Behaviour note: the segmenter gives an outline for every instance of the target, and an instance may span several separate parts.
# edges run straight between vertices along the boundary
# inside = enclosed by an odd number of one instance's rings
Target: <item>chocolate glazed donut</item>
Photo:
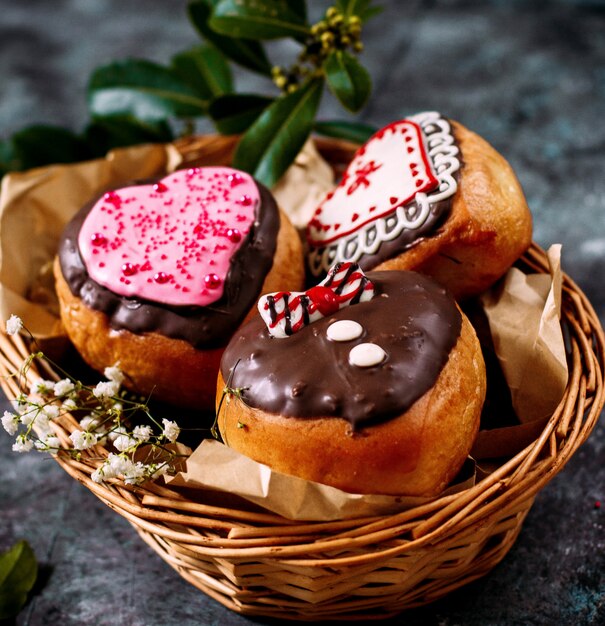
[[[273,196],[264,186],[256,182],[261,200],[257,218],[249,232],[244,243],[233,256],[225,284],[224,296],[210,307],[186,306],[172,306],[131,297],[120,296],[94,281],[89,275],[78,246],[78,234],[87,216],[99,198],[95,199],[80,210],[65,228],[58,252],[61,271],[73,295],[80,298],[85,305],[107,315],[111,328],[128,330],[134,333],[156,332],[165,336],[186,341],[196,348],[211,348],[224,346],[256,301],[265,278],[273,264],[280,224],[280,216]],[[146,186],[155,181],[145,181]]]
[[[272,337],[261,319],[252,319],[229,344],[223,356],[217,398],[220,405],[218,424],[226,444],[278,471],[335,486],[349,492],[418,495],[435,495],[452,480],[465,460],[477,432],[485,391],[485,370],[479,343],[470,324],[446,290],[430,279],[414,272],[369,272],[375,291],[373,299],[343,308],[283,339]],[[373,366],[357,365],[352,350],[363,343],[381,348],[385,357]],[[341,341],[330,339],[330,328],[345,321],[355,322],[363,329],[354,339]],[[223,399],[225,380],[228,384],[228,400]]]
[[[246,174],[227,168],[195,168],[175,173],[160,180],[111,191],[81,209],[65,229],[55,263],[55,275],[63,325],[74,346],[89,365],[102,372],[105,367],[118,363],[126,376],[125,385],[138,392],[166,402],[197,409],[212,409],[220,357],[228,340],[254,308],[254,304],[260,293],[282,287],[297,289],[303,285],[304,273],[301,242],[289,220],[278,208],[270,192]]]

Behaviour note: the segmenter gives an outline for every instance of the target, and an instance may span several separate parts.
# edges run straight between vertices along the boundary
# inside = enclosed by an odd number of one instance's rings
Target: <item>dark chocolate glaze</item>
[[[291,336],[281,339],[272,337],[260,317],[255,318],[242,327],[228,345],[221,361],[222,376],[231,388],[243,388],[243,400],[252,407],[283,416],[310,417],[338,416],[348,420],[354,429],[381,422],[401,414],[434,385],[460,334],[462,318],[453,298],[447,291],[429,278],[414,272],[386,271],[369,273],[368,277],[375,285],[375,297],[370,301],[345,307],[335,314],[312,323]],[[354,345],[367,342],[374,343],[386,350],[387,357],[381,364],[368,368],[349,365],[348,356]],[[352,341],[334,342],[327,339],[326,330],[334,321],[345,319],[358,321],[364,329],[362,336]]]
[[[67,225],[60,241],[58,254],[62,273],[72,293],[83,301],[87,306],[108,315],[110,326],[115,329],[125,329],[135,333],[155,332],[171,338],[182,339],[199,349],[206,349],[224,346],[259,297],[263,282],[272,265],[276,247],[280,221],[278,209],[271,193],[257,181],[260,197],[260,204],[256,221],[252,225],[246,239],[233,257],[226,279],[222,298],[209,307],[189,306],[169,306],[132,297],[121,296],[100,285],[89,277],[78,247],[78,234],[86,217],[96,202],[96,198],[81,209]],[[155,181],[145,181],[138,183],[147,185]]]

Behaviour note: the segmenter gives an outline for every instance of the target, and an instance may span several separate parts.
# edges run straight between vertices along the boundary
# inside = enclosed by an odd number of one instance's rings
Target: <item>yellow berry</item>
[[[334,37],[333,33],[329,32],[326,32],[321,35],[321,40],[322,44],[328,44],[333,42],[334,41]]]

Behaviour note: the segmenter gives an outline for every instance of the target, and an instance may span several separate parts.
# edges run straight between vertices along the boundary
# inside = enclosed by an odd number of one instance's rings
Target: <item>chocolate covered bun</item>
[[[517,178],[506,160],[483,139],[460,124],[429,111],[388,125],[373,136],[357,153],[348,167],[340,183],[317,208],[307,230],[309,273],[320,278],[335,262],[357,262],[364,270],[377,269],[416,270],[431,276],[450,290],[457,299],[478,294],[494,283],[529,246],[532,235],[531,216]]]
[[[126,375],[125,384],[138,392],[186,407],[213,407],[215,381],[221,355],[229,339],[253,308],[260,292],[280,287],[299,288],[304,278],[301,244],[293,227],[277,207],[270,192],[246,174],[223,166],[183,170],[159,180],[107,192],[78,212],[63,232],[54,268],[63,324],[76,349],[91,366],[99,371],[118,362]]]
[[[219,430],[226,444],[277,471],[337,487],[348,492],[427,496],[439,493],[457,474],[468,454],[477,432],[485,391],[485,369],[479,344],[471,325],[446,290],[431,279],[414,272],[371,272],[365,278],[355,265],[343,264],[331,270],[325,283],[302,294],[280,292],[263,298],[259,307],[265,319],[253,318],[233,337],[222,358],[217,397]]]

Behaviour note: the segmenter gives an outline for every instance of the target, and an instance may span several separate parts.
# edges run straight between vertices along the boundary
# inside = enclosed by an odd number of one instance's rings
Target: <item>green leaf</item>
[[[11,171],[16,171],[21,169],[20,160],[16,154],[13,141],[9,139],[7,140],[0,141],[0,177]]]
[[[85,143],[82,138],[70,131],[60,127],[41,125],[33,125],[15,133],[12,138],[13,154],[18,164],[18,169],[23,170],[56,163],[71,163],[90,158],[90,154]]]
[[[371,91],[371,79],[369,74],[353,55],[345,51],[337,50],[329,55],[324,64],[324,68],[329,88],[344,107],[353,112],[359,111],[367,101]]]
[[[323,122],[316,122],[314,129],[318,134],[322,135],[346,140],[354,143],[361,144],[365,143],[378,129],[370,125],[358,122],[340,121],[325,121]]]
[[[209,27],[208,21],[212,13],[212,9],[218,0],[199,0],[190,3],[187,8],[191,22],[198,31],[207,41],[213,45],[229,59],[248,69],[267,75],[271,74],[271,65],[262,46],[259,42],[245,39],[240,39],[219,34]]]
[[[371,6],[373,0],[337,0],[336,5],[345,16],[350,17],[354,15],[358,16],[362,22],[365,22],[376,15],[383,11],[383,7],[377,6]]]
[[[112,116],[94,117],[83,132],[92,157],[102,157],[111,149],[147,143],[166,143],[173,140],[173,133],[165,121],[145,123],[131,116],[125,116]]]
[[[37,577],[38,568],[34,552],[26,541],[19,541],[10,549],[0,555],[0,619],[6,619],[16,616],[25,604],[28,594],[33,587]]]
[[[223,56],[216,48],[208,46],[200,46],[173,56],[172,66],[181,79],[192,87],[201,99],[208,100],[233,91],[233,85],[231,71],[227,62]]]
[[[311,132],[315,115],[319,105],[323,89],[323,79],[315,79],[307,83],[291,94],[279,98],[266,109],[240,140],[234,156],[234,167],[247,171],[264,184],[269,187],[276,183],[297,155]]]
[[[237,37],[242,37],[256,40],[261,39],[273,39],[287,37],[299,37],[308,33],[309,29],[305,21],[295,10],[291,10],[286,0],[220,0],[216,5],[209,23],[210,27],[217,32]]]
[[[208,102],[198,96],[193,88],[182,80],[174,71],[162,66],[146,60],[122,60],[100,67],[92,75],[88,89],[88,99],[90,111],[94,115],[131,115],[145,121],[153,121],[164,120],[170,117],[193,117],[205,114]]]
[[[257,119],[261,114],[275,99],[253,94],[230,94],[215,99],[210,105],[209,110],[209,114],[219,132],[226,135],[237,134],[245,132]]]
[[[288,6],[293,12],[297,14],[302,21],[307,21],[307,11],[306,0],[288,0]]]

